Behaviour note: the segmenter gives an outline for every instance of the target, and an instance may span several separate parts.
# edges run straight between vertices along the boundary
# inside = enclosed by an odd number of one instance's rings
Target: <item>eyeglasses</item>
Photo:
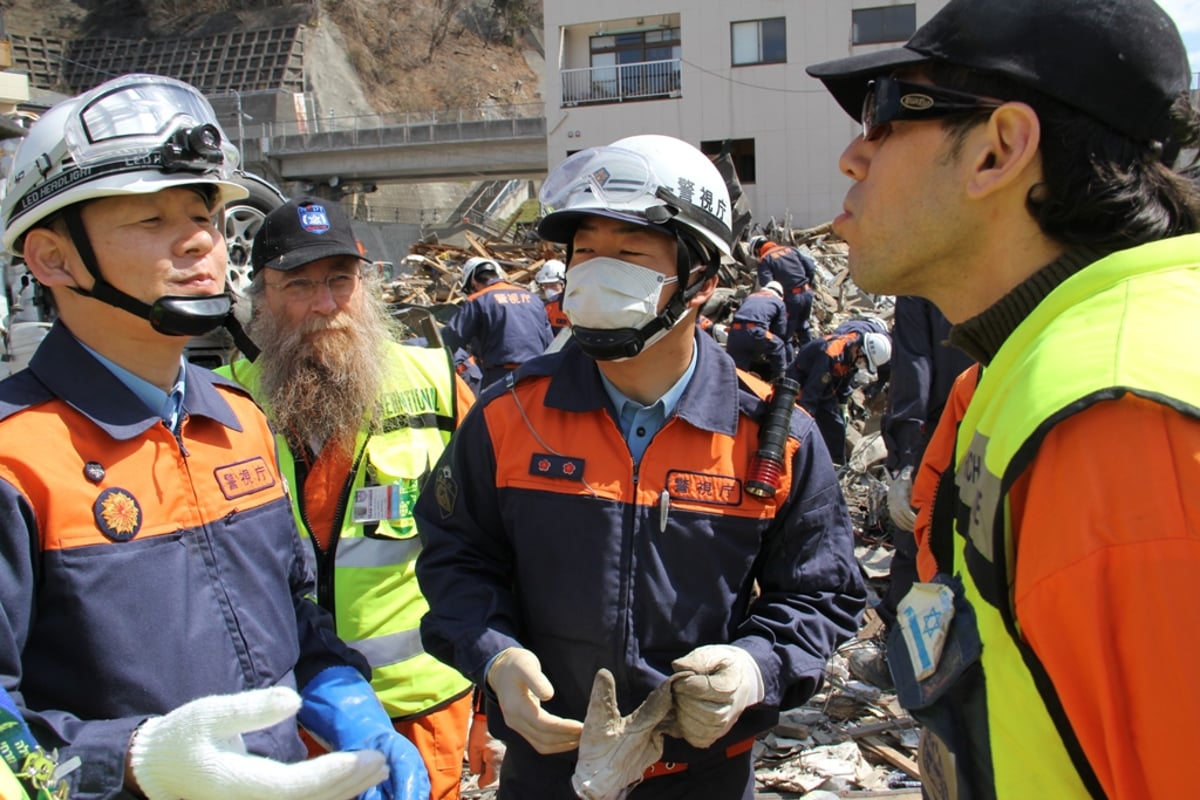
[[[868,85],[861,112],[862,134],[864,141],[872,141],[882,134],[889,123],[896,120],[930,120],[967,112],[976,112],[999,108],[1005,101],[998,100],[928,85],[908,82],[889,77],[883,77],[871,81]]]
[[[315,296],[319,286],[323,285],[328,288],[333,298],[337,300],[344,300],[352,294],[358,284],[360,277],[359,273],[334,273],[321,280],[316,280],[301,277],[275,283],[267,282],[267,285],[277,289],[283,293],[288,300],[298,302],[309,301]]]

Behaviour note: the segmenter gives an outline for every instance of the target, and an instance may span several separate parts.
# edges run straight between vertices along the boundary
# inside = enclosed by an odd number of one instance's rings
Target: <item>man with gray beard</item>
[[[373,671],[371,684],[395,726],[419,748],[430,773],[434,800],[458,797],[471,703],[470,681],[424,652],[417,631],[427,605],[413,573],[420,546],[411,511],[418,492],[473,398],[444,349],[400,346],[393,323],[372,278],[363,275],[363,258],[349,221],[336,202],[302,197],[278,208],[266,217],[252,247],[252,317],[248,330],[263,352],[253,363],[243,358],[220,370],[248,388],[275,426],[281,471],[289,485],[298,527],[317,578],[318,602],[335,615],[338,634],[367,658]]]

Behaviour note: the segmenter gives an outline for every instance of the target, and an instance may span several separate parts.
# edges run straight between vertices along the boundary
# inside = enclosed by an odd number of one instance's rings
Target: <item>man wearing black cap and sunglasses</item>
[[[940,576],[905,597],[887,650],[901,700],[925,723],[929,749],[948,771],[926,770],[926,792],[935,797],[1180,797],[1194,791],[1180,764],[1192,759],[1190,721],[1200,713],[1190,668],[1200,657],[1195,618],[1170,615],[1200,562],[1200,368],[1189,350],[1200,334],[1200,203],[1195,186],[1174,170],[1177,155],[1200,142],[1200,116],[1190,100],[1188,56],[1173,21],[1151,0],[951,0],[901,48],[810,66],[841,106],[864,126],[839,159],[842,171],[854,181],[833,228],[848,241],[851,276],[866,291],[926,296],[955,324],[949,340],[985,365],[934,502],[929,542]]]

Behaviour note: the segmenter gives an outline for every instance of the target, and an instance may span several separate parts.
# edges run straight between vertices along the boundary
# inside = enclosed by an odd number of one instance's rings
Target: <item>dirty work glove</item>
[[[508,727],[525,738],[536,751],[543,755],[570,751],[578,746],[582,723],[550,714],[542,709],[541,703],[554,697],[554,688],[541,670],[540,661],[533,652],[523,648],[513,647],[504,650],[494,659],[485,679],[494,692]]]
[[[707,748],[730,730],[745,708],[763,701],[765,690],[760,671],[752,656],[745,649],[730,645],[704,645],[671,662],[676,673],[690,671],[694,673],[677,680],[672,687],[677,722],[673,730],[695,747]]]
[[[600,669],[595,676],[580,741],[578,761],[570,782],[576,794],[585,800],[622,800],[631,788],[641,782],[645,769],[660,759],[663,751],[663,737],[669,728],[672,705],[671,684],[686,674],[676,673],[656,687],[642,704],[629,715],[622,718],[617,704],[614,678],[608,669]]]
[[[888,483],[887,503],[889,514],[894,524],[902,530],[913,532],[915,525],[916,515],[911,506],[913,479],[913,467],[907,466],[900,470],[895,477],[890,479]]]
[[[496,782],[501,764],[506,751],[506,746],[502,741],[491,736],[487,729],[487,716],[482,713],[473,714],[467,745],[469,774],[478,775],[477,786],[484,789]]]
[[[150,718],[137,729],[131,741],[129,757],[133,775],[148,800],[262,800],[347,800],[384,779],[387,774],[386,762],[378,752],[331,753],[315,759],[289,764],[247,753],[240,733],[267,728],[294,716],[302,701],[291,688],[276,687],[225,695],[209,696],[192,701],[163,716]]]
[[[366,680],[352,666],[337,666],[322,670],[300,691],[304,703],[297,716],[300,723],[316,738],[334,751],[380,751],[385,758],[390,772],[384,781],[362,793],[360,800],[426,800],[431,792],[428,771],[416,747],[397,731]]]

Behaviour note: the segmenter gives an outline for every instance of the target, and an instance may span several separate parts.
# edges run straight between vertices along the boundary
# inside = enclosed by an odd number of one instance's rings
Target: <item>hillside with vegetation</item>
[[[312,0],[306,3],[283,4],[261,0],[0,0],[6,32],[17,35],[73,38],[150,39],[208,35],[235,30],[248,30],[303,23],[337,28],[337,40],[345,42],[345,56],[358,77],[362,92],[377,112],[466,108],[501,103],[522,103],[540,100],[540,76],[534,68],[540,60],[541,0]],[[322,70],[321,63],[306,63],[306,71]]]

